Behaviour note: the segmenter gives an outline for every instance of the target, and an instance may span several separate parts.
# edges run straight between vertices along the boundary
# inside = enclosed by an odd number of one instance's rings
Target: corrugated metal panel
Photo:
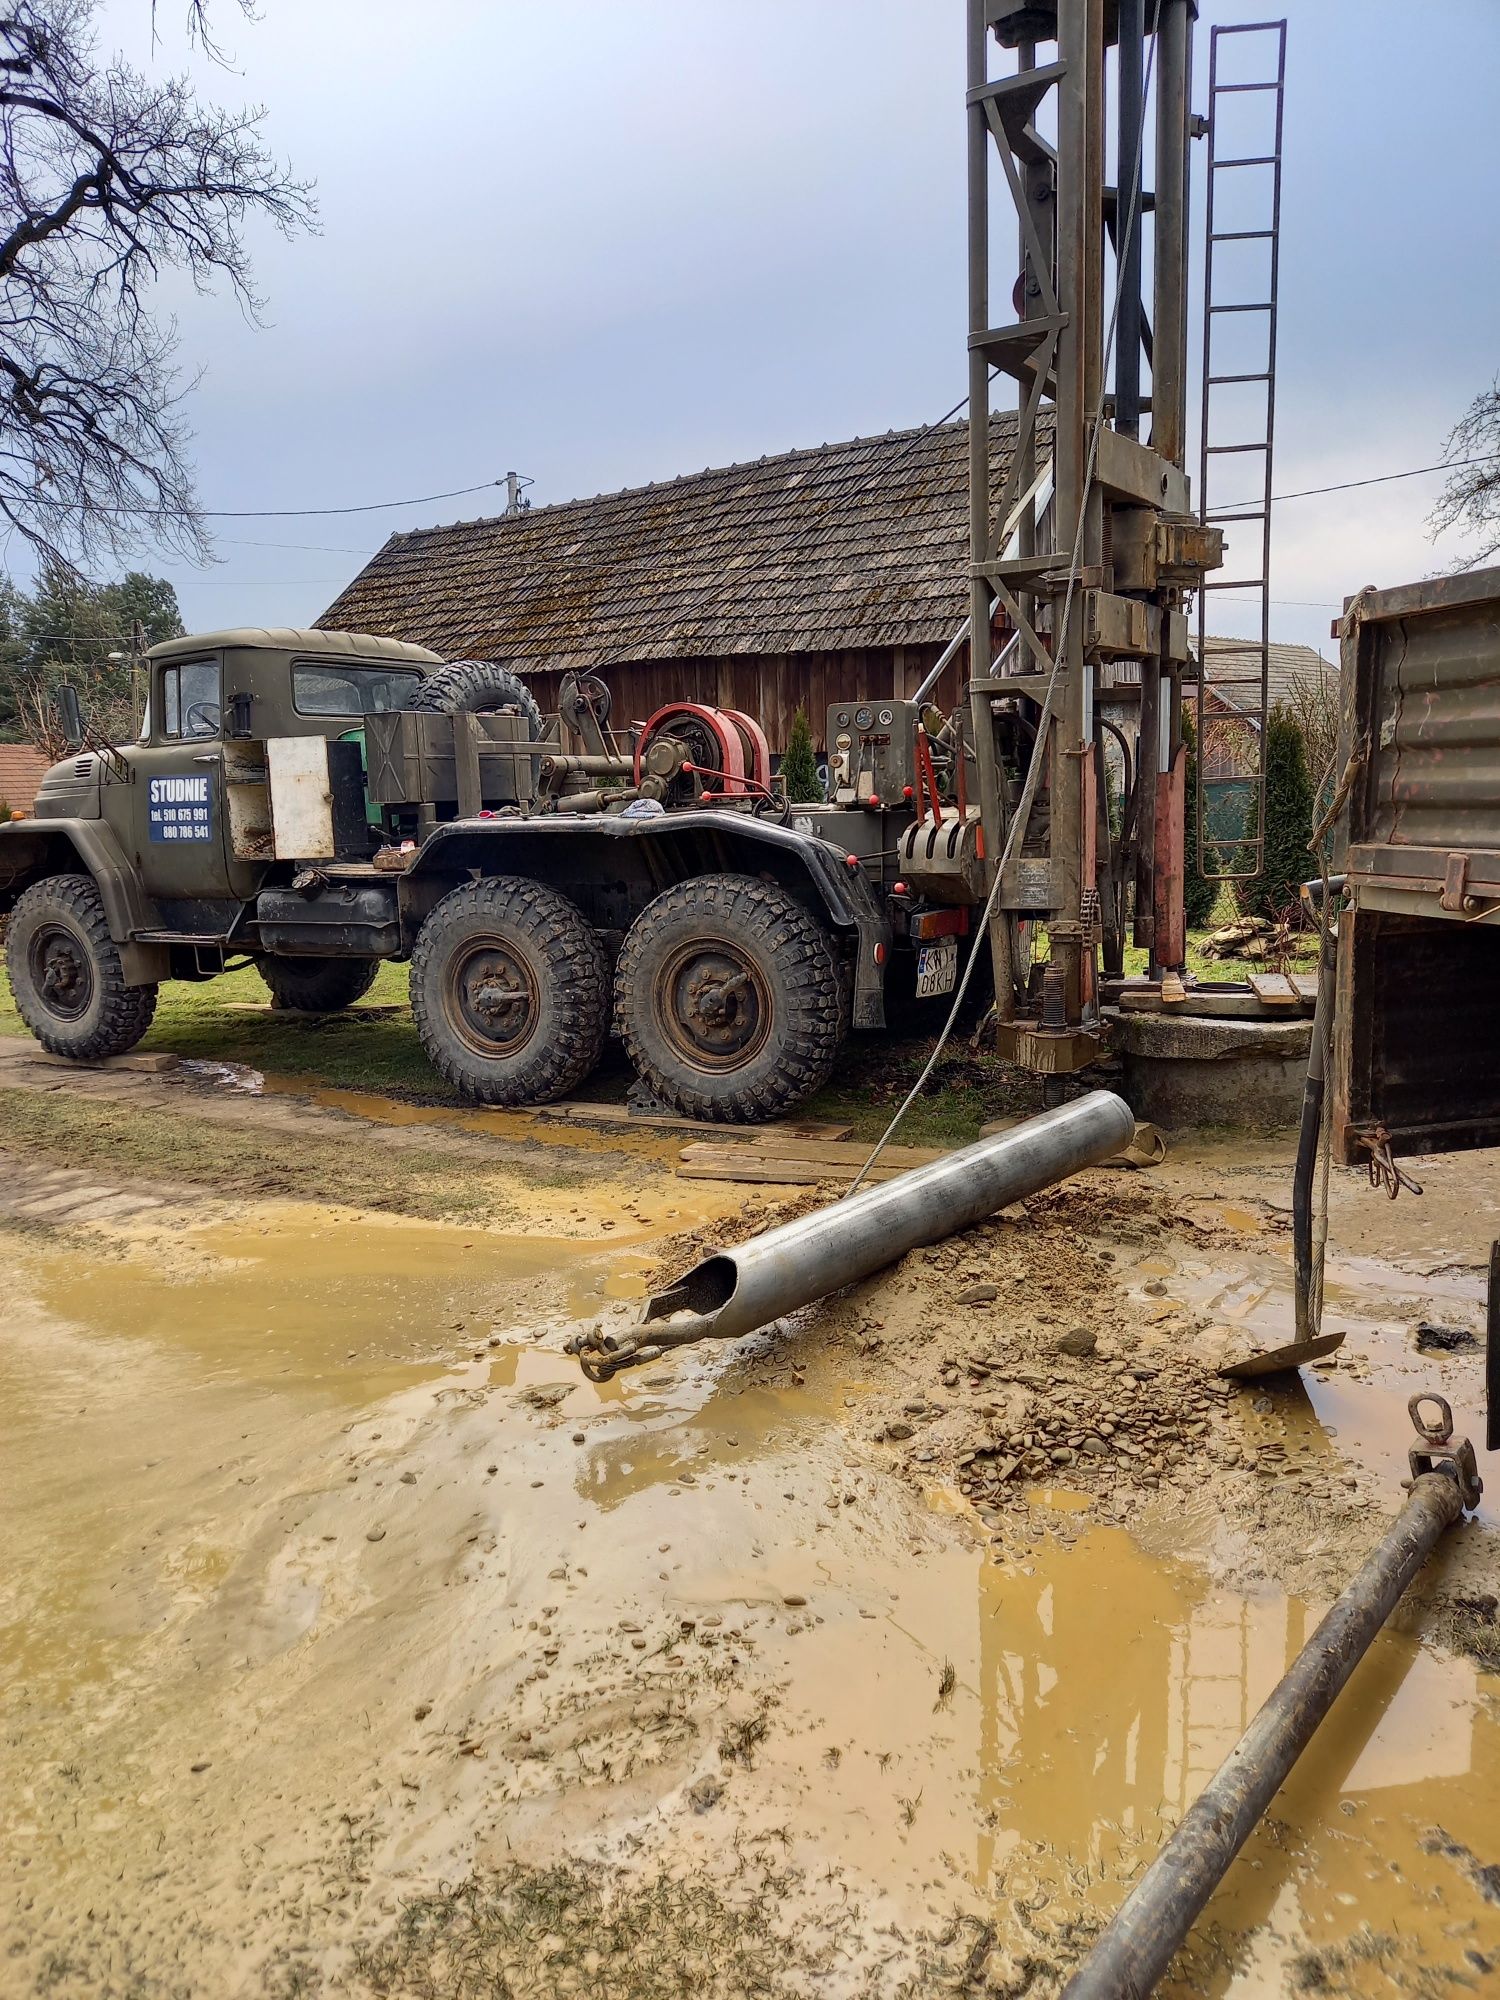
[[[1371,631],[1368,662],[1360,671],[1374,677],[1374,768],[1367,841],[1460,848],[1500,848],[1500,602],[1385,621]]]
[[[1353,787],[1350,798],[1347,863],[1356,906],[1340,919],[1335,1098],[1336,1145],[1346,1164],[1364,1161],[1381,1129],[1394,1153],[1441,1151],[1500,1144],[1500,1039],[1494,1028],[1500,930],[1492,919],[1500,905],[1500,569],[1360,595],[1346,621],[1341,668],[1352,710]]]

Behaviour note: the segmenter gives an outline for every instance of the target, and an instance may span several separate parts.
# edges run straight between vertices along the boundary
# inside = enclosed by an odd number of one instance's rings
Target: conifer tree
[[[809,722],[805,710],[799,706],[794,716],[787,747],[782,758],[779,772],[785,796],[792,803],[821,802],[825,794],[819,774]]]
[[[1277,703],[1266,719],[1264,859],[1259,875],[1236,886],[1236,901],[1241,914],[1273,919],[1297,907],[1299,886],[1311,873],[1312,862],[1307,850],[1313,823],[1314,787],[1308,768],[1303,733],[1289,708]]]

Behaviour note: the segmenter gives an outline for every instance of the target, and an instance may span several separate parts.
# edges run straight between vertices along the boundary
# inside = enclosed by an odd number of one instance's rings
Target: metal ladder
[[[1199,870],[1208,881],[1251,880],[1264,865],[1266,728],[1269,704],[1270,556],[1286,26],[1284,20],[1213,26],[1210,47],[1199,506],[1200,519],[1215,525],[1259,524],[1259,559],[1254,573],[1206,579],[1198,597],[1197,788],[1195,807]],[[1260,634],[1215,669],[1206,645],[1208,595],[1213,591],[1255,592],[1260,602]],[[1223,244],[1255,241],[1269,245],[1269,278],[1264,299],[1216,299],[1216,250]],[[1224,156],[1219,152],[1221,100],[1251,93],[1270,96],[1271,130],[1267,150]],[[1265,385],[1265,436],[1246,442],[1214,443],[1214,389],[1247,384]],[[1216,211],[1225,198],[1219,178],[1247,168],[1270,168],[1269,214],[1255,214],[1256,227],[1217,228]],[[1232,314],[1266,329],[1265,366],[1242,371],[1217,368],[1215,334]],[[1220,81],[1220,39],[1236,36],[1274,37],[1274,74],[1251,81]],[[1260,496],[1215,506],[1209,485],[1215,472],[1240,470],[1247,461],[1261,465]],[[1230,541],[1254,541],[1253,532]]]

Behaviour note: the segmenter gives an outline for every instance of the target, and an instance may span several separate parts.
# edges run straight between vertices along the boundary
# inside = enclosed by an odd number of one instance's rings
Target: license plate
[[[918,954],[916,998],[931,997],[948,993],[954,988],[958,967],[958,947],[956,939],[948,939],[921,947]]]

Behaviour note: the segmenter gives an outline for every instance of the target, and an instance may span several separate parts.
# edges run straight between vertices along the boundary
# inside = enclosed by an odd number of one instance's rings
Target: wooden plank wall
[[[761,723],[775,756],[785,748],[796,707],[806,708],[817,748],[823,753],[827,708],[835,702],[875,701],[911,693],[942,650],[936,643],[889,648],[781,655],[745,655],[717,659],[638,662],[598,670],[614,696],[613,724],[645,720],[660,707],[683,700],[745,711]],[[935,687],[932,697],[946,713],[958,702],[962,676],[967,670],[966,649],[962,649]],[[525,676],[544,713],[556,712],[561,673],[535,670]]]

